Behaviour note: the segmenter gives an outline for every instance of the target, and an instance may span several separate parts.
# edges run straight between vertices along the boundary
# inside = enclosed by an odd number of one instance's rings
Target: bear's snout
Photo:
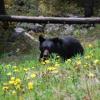
[[[45,50],[44,50],[43,54],[43,58],[46,59],[49,57],[49,50],[47,49]]]

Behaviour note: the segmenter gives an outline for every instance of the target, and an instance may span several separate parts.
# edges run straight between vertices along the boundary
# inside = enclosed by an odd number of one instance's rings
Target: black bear
[[[46,59],[51,55],[49,54],[56,53],[57,54],[64,60],[68,59],[78,54],[84,55],[82,54],[84,54],[84,50],[82,46],[78,40],[70,36],[67,36],[63,38],[57,38],[59,37],[53,38],[48,39],[50,38],[44,38],[41,34],[39,37],[40,47],[40,51],[41,51],[40,55],[40,59],[43,58],[45,60]]]

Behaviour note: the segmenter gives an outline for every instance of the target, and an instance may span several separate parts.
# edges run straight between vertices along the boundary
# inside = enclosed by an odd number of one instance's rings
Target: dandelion
[[[2,90],[3,88],[3,91],[7,92],[9,89],[9,87],[7,86],[3,86]]]
[[[78,66],[82,64],[82,62],[80,60],[76,62],[77,67]]]
[[[94,78],[95,76],[96,75],[91,72],[89,72],[88,77],[90,78]]]
[[[13,71],[15,72],[19,72],[19,69],[17,68]]]
[[[12,81],[15,80],[15,77],[11,77],[10,81],[11,79]]]
[[[11,85],[13,85],[15,82],[16,81],[10,80],[8,83]]]
[[[12,95],[16,95],[16,91],[14,89],[12,92]]]
[[[21,80],[18,78],[16,78],[14,82],[14,85],[21,84]]]
[[[45,60],[45,64],[49,64],[50,62],[50,60]]]
[[[89,44],[88,47],[91,48],[94,46],[91,44]]]
[[[33,84],[34,83],[30,82],[28,84],[28,89],[31,90],[33,89]]]
[[[84,57],[86,58],[84,59],[88,60],[92,57],[89,55],[88,55]]]
[[[49,71],[53,71],[57,69],[58,68],[52,67],[48,67],[47,70]]]
[[[33,73],[32,75],[31,73],[31,78],[35,78],[36,76],[37,75]]]
[[[27,68],[22,69],[26,72],[30,69]]]
[[[66,63],[71,63],[71,59],[66,59],[68,60],[64,63],[68,64]]]
[[[61,65],[59,63],[55,63],[55,67],[59,67]]]
[[[18,90],[21,90],[21,86],[18,84],[18,86],[17,84],[15,88]]]
[[[45,65],[45,62],[43,61],[41,61],[41,64]]]
[[[99,64],[99,60],[97,59],[95,60],[94,61],[93,63],[96,65]]]
[[[16,67],[18,66],[13,66],[14,69],[18,68]]]
[[[86,68],[90,65],[88,63],[87,63],[82,66]]]

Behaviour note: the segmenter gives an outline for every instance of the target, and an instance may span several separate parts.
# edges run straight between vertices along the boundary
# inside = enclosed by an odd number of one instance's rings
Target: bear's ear
[[[39,37],[40,44],[41,43],[44,41],[45,41],[45,39],[41,34]]]

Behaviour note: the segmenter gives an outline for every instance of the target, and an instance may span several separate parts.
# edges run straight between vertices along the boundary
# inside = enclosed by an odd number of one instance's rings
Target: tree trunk
[[[0,15],[5,15],[6,14],[5,7],[4,0],[0,0]]]
[[[84,15],[85,17],[89,17],[93,16],[94,12],[93,10],[94,6],[94,0],[84,0]]]

